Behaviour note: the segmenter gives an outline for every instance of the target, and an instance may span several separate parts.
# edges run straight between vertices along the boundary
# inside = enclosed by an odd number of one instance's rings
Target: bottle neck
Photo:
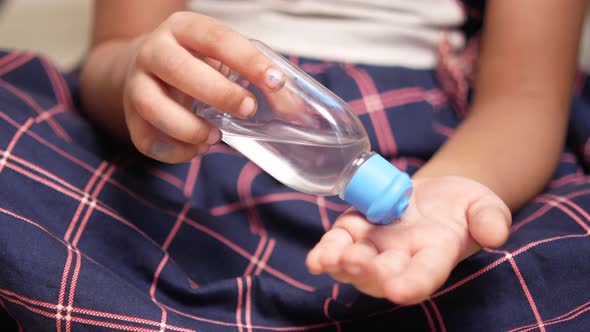
[[[360,167],[363,163],[376,153],[372,151],[364,151],[359,154],[344,170],[341,174],[338,183],[338,187],[339,197],[343,200],[344,191],[346,187],[356,172]]]

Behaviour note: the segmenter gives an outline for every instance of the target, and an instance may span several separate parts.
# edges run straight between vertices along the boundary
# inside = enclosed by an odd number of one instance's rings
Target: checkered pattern
[[[402,307],[368,297],[325,276],[310,276],[303,265],[306,253],[347,206],[336,198],[305,195],[284,187],[229,147],[219,144],[205,156],[181,165],[161,165],[109,140],[76,111],[76,80],[63,76],[46,61],[23,51],[0,54],[0,321],[3,331],[298,331],[477,331],[481,330],[540,331],[590,331],[590,263],[590,182],[584,173],[590,162],[590,104],[590,87],[584,74],[579,76],[573,101],[569,140],[557,173],[546,191],[516,214],[510,241],[500,250],[484,250],[459,265],[447,283],[422,305]],[[463,117],[448,96],[457,96],[444,89],[432,71],[369,67],[290,58],[301,67],[350,103],[366,127],[374,148],[408,173],[414,172],[447,138]]]

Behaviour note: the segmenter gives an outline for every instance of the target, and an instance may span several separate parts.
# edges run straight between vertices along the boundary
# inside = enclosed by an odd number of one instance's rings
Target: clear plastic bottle
[[[195,102],[195,113],[221,129],[223,141],[240,152],[277,180],[298,191],[316,195],[337,195],[359,210],[373,223],[386,224],[401,217],[407,208],[412,190],[412,183],[408,175],[400,171],[379,155],[371,151],[369,140],[362,124],[346,103],[287,60],[259,41],[252,40],[254,44],[279,67],[284,75],[284,82],[278,91],[268,93],[257,88],[223,65],[218,70],[232,80],[250,90],[258,101],[258,112],[247,120],[238,119],[202,103]]]

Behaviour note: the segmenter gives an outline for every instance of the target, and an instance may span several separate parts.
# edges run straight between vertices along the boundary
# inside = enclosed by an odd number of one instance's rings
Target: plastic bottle
[[[235,82],[249,89],[257,99],[258,111],[254,116],[246,120],[238,119],[202,103],[195,102],[195,113],[221,129],[223,141],[240,152],[277,180],[291,188],[309,194],[326,196],[337,195],[361,212],[373,223],[386,224],[400,218],[407,208],[412,191],[412,183],[408,175],[400,171],[379,155],[371,151],[368,137],[362,124],[346,103],[290,62],[259,41],[252,40],[254,44],[280,68],[284,76],[284,83],[278,91],[268,93],[256,88],[233,71],[221,64],[219,71]]]

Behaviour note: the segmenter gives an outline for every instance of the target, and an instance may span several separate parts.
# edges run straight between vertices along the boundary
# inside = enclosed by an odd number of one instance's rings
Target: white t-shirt
[[[462,47],[464,40],[459,28],[465,20],[465,16],[457,0],[195,0],[189,2],[191,10],[217,18],[248,37],[259,39],[275,49],[289,54],[328,60],[379,65],[397,65],[415,68],[433,68],[436,63],[436,49],[446,32],[453,47]]]

